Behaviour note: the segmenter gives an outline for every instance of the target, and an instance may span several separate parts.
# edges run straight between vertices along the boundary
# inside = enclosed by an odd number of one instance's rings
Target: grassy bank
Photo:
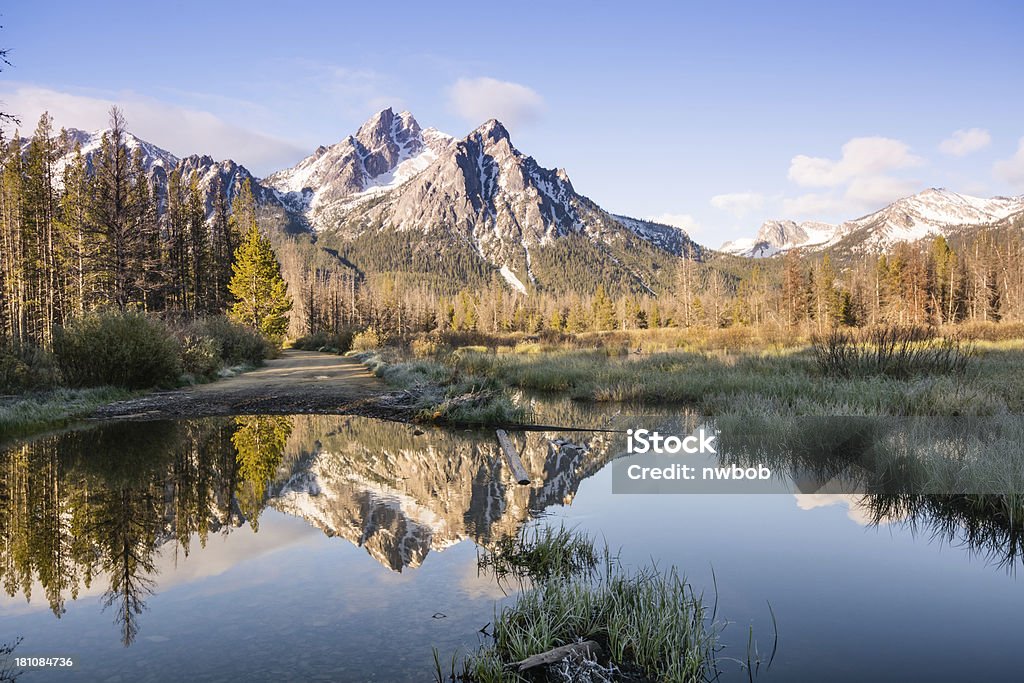
[[[453,425],[505,425],[518,424],[524,421],[524,411],[513,403],[502,386],[492,378],[481,374],[464,372],[449,358],[445,360],[435,358],[411,359],[396,349],[384,349],[351,354],[393,388],[403,392],[404,407],[417,421]]]
[[[579,350],[528,352],[465,352],[452,359],[458,372],[492,377],[505,386],[537,391],[563,393],[577,400],[632,402],[651,405],[680,404],[707,415],[749,414],[754,415],[990,415],[1024,412],[1024,386],[1017,379],[1024,370],[1024,342],[977,343],[966,361],[947,371],[943,367],[925,368],[895,376],[869,370],[848,375],[824,372],[812,347],[786,348],[761,351],[683,351],[641,354],[612,350]]]
[[[123,312],[108,310],[91,312],[53,330],[53,342],[48,348],[0,339],[0,440],[58,427],[89,414],[101,406],[148,390],[209,382],[259,366],[277,350],[252,329],[221,316],[173,320],[133,311]]]
[[[98,387],[83,389],[60,389],[17,396],[0,397],[0,443],[11,439],[65,426],[74,421],[85,417],[104,404],[128,398],[135,394],[127,390],[111,387]]]

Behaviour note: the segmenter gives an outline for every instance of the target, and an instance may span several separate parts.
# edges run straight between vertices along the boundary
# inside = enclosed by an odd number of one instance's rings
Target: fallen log
[[[554,648],[546,652],[531,656],[512,665],[517,666],[519,673],[539,666],[555,663],[571,657],[575,662],[584,659],[595,659],[600,650],[599,644],[594,641],[584,641]]]
[[[496,432],[499,443],[515,479],[521,485],[526,485],[530,483],[530,478],[524,467],[518,454],[517,450],[505,430],[499,429]]]

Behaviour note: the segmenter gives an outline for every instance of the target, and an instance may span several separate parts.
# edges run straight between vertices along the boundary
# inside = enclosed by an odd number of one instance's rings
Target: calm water
[[[620,549],[624,564],[674,564],[710,596],[717,578],[718,614],[731,622],[723,631],[723,680],[748,680],[728,657],[745,658],[749,625],[762,652],[772,648],[770,602],[777,618],[780,645],[772,668],[757,678],[770,681],[1005,680],[1019,677],[1019,640],[1024,628],[1024,591],[1017,574],[1020,527],[990,510],[963,507],[944,498],[886,499],[839,494],[613,495],[611,462],[624,451],[624,436],[592,433],[533,433],[516,435],[534,483],[527,488],[511,484],[490,434],[430,430],[420,435],[408,426],[350,417],[298,416],[123,424],[45,437],[0,453],[0,643],[21,637],[20,656],[73,656],[71,670],[29,670],[20,681],[270,680],[430,681],[434,646],[445,656],[477,646],[481,629],[508,598],[476,568],[477,548],[536,520],[580,527]],[[582,413],[570,404],[550,404],[537,411],[546,422],[595,426],[616,423],[614,415]],[[549,441],[560,436],[587,443],[590,453],[554,449]]]

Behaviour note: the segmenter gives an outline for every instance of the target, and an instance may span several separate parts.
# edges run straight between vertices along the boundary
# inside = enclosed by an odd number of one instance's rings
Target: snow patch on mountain
[[[522,282],[507,265],[502,265],[499,271],[502,276],[511,287],[522,294],[526,295],[528,292],[526,287]]]

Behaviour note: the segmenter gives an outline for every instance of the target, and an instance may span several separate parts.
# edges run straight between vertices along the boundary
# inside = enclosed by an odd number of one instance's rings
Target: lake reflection
[[[268,507],[304,519],[330,536],[339,536],[361,547],[390,571],[419,566],[431,550],[442,550],[467,538],[484,545],[497,536],[515,533],[524,522],[548,506],[570,502],[580,481],[605,464],[602,438],[591,438],[588,450],[554,447],[545,435],[536,432],[519,436],[520,457],[534,478],[530,486],[519,486],[509,479],[496,442],[480,434],[414,429],[407,425],[353,417],[323,416],[255,416],[182,422],[122,423],[45,437],[8,450],[1,455],[0,527],[3,531],[2,562],[3,584],[9,597],[20,594],[28,600],[45,599],[56,617],[65,613],[65,602],[95,585],[103,584],[103,608],[112,611],[125,646],[135,640],[146,601],[158,587],[155,552],[168,546],[187,558],[195,543],[205,548],[210,535],[246,526],[258,532],[262,512]]]
[[[778,430],[779,439],[733,440],[723,463],[767,458],[780,477],[799,484],[799,492],[782,495],[613,495],[611,462],[625,454],[624,435],[593,432],[533,432],[512,434],[533,483],[520,487],[513,482],[492,433],[426,429],[356,417],[303,415],[110,424],[38,438],[0,451],[0,643],[25,635],[19,655],[74,654],[82,665],[71,672],[30,671],[25,679],[138,680],[429,680],[434,646],[444,655],[473,647],[506,597],[493,581],[476,573],[476,552],[541,515],[606,539],[627,563],[677,564],[700,589],[713,591],[712,565],[721,591],[720,613],[742,625],[726,633],[726,656],[744,657],[748,623],[765,639],[771,632],[766,600],[779,617],[780,653],[766,680],[886,680],[900,670],[941,681],[1008,671],[1008,642],[1023,624],[1024,604],[1014,574],[1021,561],[1021,497],[987,493],[957,496],[916,493],[893,485],[892,468],[863,467],[876,442],[811,428]],[[856,465],[861,493],[834,493],[819,484]],[[986,656],[977,672],[943,654],[966,640]],[[563,411],[588,426],[626,427],[624,418],[593,416],[571,406]],[[944,625],[962,624],[955,639]],[[722,680],[747,677],[731,669]]]

